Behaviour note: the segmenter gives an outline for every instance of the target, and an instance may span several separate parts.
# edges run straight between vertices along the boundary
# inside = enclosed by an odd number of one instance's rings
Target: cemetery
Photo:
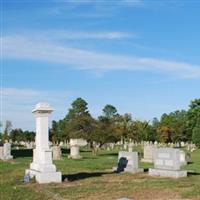
[[[18,146],[10,140],[6,140],[0,147],[0,172],[1,184],[0,188],[3,199],[37,199],[60,199],[124,199],[159,199],[164,200],[175,199],[188,199],[195,200],[200,199],[200,150],[195,144],[182,142],[177,144],[147,141],[136,142],[132,140],[105,143],[103,146],[95,144],[95,148],[99,148],[95,154],[91,148],[90,141],[82,138],[72,138],[68,141],[49,141],[49,117],[53,111],[48,103],[38,103],[32,111],[35,121],[36,130],[35,141],[27,142],[21,141]],[[15,148],[11,149],[12,142]],[[28,150],[29,154],[25,154]],[[23,149],[20,145],[24,146]]]
[[[0,19],[1,23],[0,50],[0,200],[200,200],[200,11],[200,0],[12,0],[0,0]]]

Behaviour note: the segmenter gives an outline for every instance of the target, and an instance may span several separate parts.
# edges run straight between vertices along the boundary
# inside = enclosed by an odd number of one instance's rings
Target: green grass
[[[147,173],[137,174],[122,173],[118,174],[112,173],[111,168],[117,164],[117,151],[100,151],[96,157],[89,151],[80,152],[84,159],[76,160],[68,159],[66,154],[61,160],[55,162],[58,170],[62,172],[62,174],[68,177],[68,181],[60,184],[45,184],[39,185],[32,180],[29,184],[24,184],[22,181],[24,175],[25,169],[29,168],[29,165],[32,159],[31,157],[19,157],[7,162],[0,161],[0,179],[1,183],[0,188],[0,199],[5,200],[49,200],[56,199],[54,200],[73,199],[115,199],[125,197],[138,200],[149,199],[174,199],[200,199],[200,149],[191,154],[193,162],[185,167],[190,173],[189,176],[181,179],[161,178],[150,177]],[[140,167],[145,168],[152,167],[152,164],[144,163],[139,163]],[[141,152],[141,150],[138,146],[137,150]]]

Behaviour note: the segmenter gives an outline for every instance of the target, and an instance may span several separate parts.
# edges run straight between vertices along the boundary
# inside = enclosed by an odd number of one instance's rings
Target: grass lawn
[[[192,153],[192,160],[193,162],[185,167],[190,173],[188,177],[179,179],[163,178],[156,178],[148,176],[147,172],[140,174],[136,174],[122,173],[118,174],[112,173],[112,167],[117,165],[117,151],[100,151],[97,156],[93,156],[90,151],[81,152],[83,159],[77,160],[68,159],[66,153],[61,160],[55,162],[58,170],[62,172],[65,181],[59,184],[38,184],[33,181],[25,185],[22,181],[24,175],[25,169],[29,168],[32,157],[17,157],[11,161],[6,162],[0,161],[0,178],[1,182],[0,189],[0,200],[49,200],[78,199],[97,200],[95,199],[107,200],[116,199],[124,197],[136,200],[173,200],[188,199],[200,200],[200,149]],[[140,163],[140,167],[147,168],[153,166],[150,164],[144,163]]]

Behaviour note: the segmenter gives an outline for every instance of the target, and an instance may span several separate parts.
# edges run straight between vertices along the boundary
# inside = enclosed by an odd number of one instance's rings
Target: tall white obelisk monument
[[[35,176],[37,182],[41,183],[60,182],[61,182],[61,172],[56,172],[56,167],[52,162],[52,151],[49,147],[49,139],[48,122],[48,118],[50,114],[53,110],[49,105],[48,103],[38,103],[35,108],[32,112],[34,115],[36,119],[36,139],[35,144],[36,142],[36,147],[33,152],[33,161],[30,165],[30,169],[25,171],[27,172],[25,173],[29,173],[31,177]]]

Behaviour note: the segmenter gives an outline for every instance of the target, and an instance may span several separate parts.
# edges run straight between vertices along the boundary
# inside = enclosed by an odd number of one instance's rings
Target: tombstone
[[[65,145],[64,144],[62,141],[61,141],[59,144],[60,147]]]
[[[4,146],[0,146],[0,159],[3,160],[8,160],[13,159],[13,156],[11,154],[11,144],[6,141],[3,145]]]
[[[4,151],[3,146],[0,146],[0,159],[3,160],[4,160]]]
[[[155,147],[154,145],[145,145],[144,148],[144,158],[140,161],[144,162],[153,163],[154,159],[154,155]]]
[[[110,143],[112,144],[110,145],[112,150],[114,149],[115,145],[114,143]]]
[[[127,146],[128,146],[126,142],[125,142],[123,146],[124,150],[127,150]]]
[[[56,167],[52,162],[52,151],[49,147],[49,142],[48,117],[49,115],[53,110],[49,105],[48,103],[38,103],[33,111],[32,111],[36,119],[36,147],[33,152],[33,161],[30,165],[30,169],[26,169],[26,174],[29,174],[31,178],[35,176],[36,182],[40,183],[61,182],[61,172],[56,172]]]
[[[128,146],[128,152],[132,152],[133,150],[133,143],[129,143]]]
[[[82,157],[80,155],[80,148],[81,146],[85,146],[87,145],[87,141],[82,139],[70,139],[70,154],[69,158],[76,159],[81,159]]]
[[[139,169],[138,166],[138,152],[128,152],[120,151],[118,157],[118,165],[117,167],[113,167],[113,171],[120,172],[129,172],[134,173],[143,172],[143,169]]]
[[[185,147],[185,143],[183,141],[180,143],[181,147]]]
[[[178,178],[181,177],[186,177],[187,175],[187,171],[181,170],[180,154],[180,150],[179,149],[167,148],[157,148],[159,149],[155,149],[154,158],[154,169],[152,168],[149,169],[149,175],[155,176],[168,177]]]
[[[183,166],[187,164],[186,157],[186,155],[184,151],[182,150],[180,150],[180,160],[181,166]]]
[[[60,160],[61,158],[61,150],[60,146],[54,145],[52,148],[52,152],[53,160]]]

